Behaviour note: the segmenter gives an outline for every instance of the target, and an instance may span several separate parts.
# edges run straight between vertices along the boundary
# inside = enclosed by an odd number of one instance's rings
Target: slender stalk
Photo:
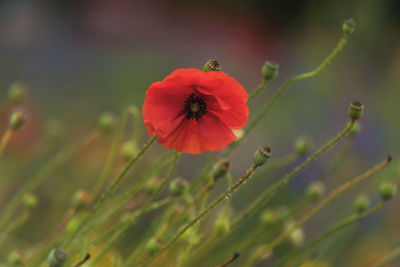
[[[8,128],[3,135],[0,141],[0,157],[4,151],[4,150],[8,143],[13,133],[13,131],[9,128]]]
[[[348,36],[347,34],[343,34],[340,40],[336,46],[330,54],[325,58],[321,64],[317,66],[314,70],[295,76],[289,80],[285,83],[283,85],[275,94],[271,99],[263,108],[261,111],[255,118],[252,122],[248,124],[244,131],[244,137],[240,140],[238,142],[234,142],[222,155],[224,157],[228,156],[245,138],[251,131],[265,116],[282,95],[286,92],[289,87],[296,83],[306,79],[311,78],[319,74],[322,70],[326,68],[329,64],[337,55],[342,49],[346,43]]]
[[[300,254],[301,254],[313,248],[321,242],[335,233],[360,220],[375,213],[383,207],[384,203],[382,200],[381,202],[371,209],[365,212],[361,213],[357,213],[349,216],[336,224],[316,238],[308,243],[308,244],[295,251],[291,253],[281,261],[277,263],[277,266],[281,266],[281,265]]]
[[[351,121],[342,132],[341,132],[334,138],[328,142],[320,148],[299,166],[297,167],[278,182],[268,188],[249,209],[233,223],[232,228],[236,228],[241,224],[249,217],[259,211],[272,196],[276,192],[286,185],[288,183],[301,171],[310,164],[323,153],[327,150],[333,146],[348,134],[354,124],[354,121]]]
[[[272,250],[275,246],[279,244],[283,241],[297,228],[301,226],[324,207],[340,194],[368,178],[384,168],[390,163],[390,157],[384,160],[384,161],[360,175],[348,181],[337,188],[321,201],[313,208],[301,218],[289,229],[281,234],[272,241],[268,245],[266,253]]]
[[[7,221],[12,215],[20,203],[22,198],[25,193],[30,192],[37,188],[47,177],[68,160],[76,153],[84,147],[88,145],[98,138],[102,134],[96,130],[79,145],[69,148],[64,151],[58,153],[31,178],[25,183],[22,186],[12,199],[0,213],[0,229],[4,227],[4,225]]]
[[[83,220],[76,229],[76,230],[71,233],[65,242],[65,247],[69,247],[75,238],[86,225],[97,213],[103,206],[105,202],[115,190],[130,169],[145,152],[147,151],[157,138],[157,136],[153,136],[150,140],[137,155],[137,156],[130,161],[123,169],[107,190],[101,197],[87,216]]]
[[[25,223],[28,219],[30,215],[30,211],[28,210],[26,210],[16,218],[11,221],[7,226],[1,233],[0,238],[0,247],[4,247],[3,244],[7,239],[8,235],[14,231],[16,229]]]
[[[374,263],[373,267],[382,267],[396,259],[396,258],[400,257],[400,247],[397,247],[391,251],[381,259],[375,264]]]
[[[267,84],[267,80],[263,79],[255,90],[252,91],[248,98],[248,103],[252,102],[256,96],[258,96],[266,86]]]
[[[240,256],[240,254],[236,252],[237,253],[235,253],[224,261],[223,263],[217,265],[216,267],[225,267],[227,266],[234,261]]]
[[[177,233],[175,237],[171,240],[161,249],[156,253],[155,253],[153,257],[149,258],[148,261],[143,264],[143,266],[147,266],[154,260],[162,253],[171,247],[185,232],[199,221],[206,215],[214,208],[226,198],[229,198],[232,193],[239,188],[240,184],[241,185],[251,177],[257,167],[256,165],[252,165],[251,167],[244,176],[240,178],[237,182],[224,193],[213,202],[205,209],[193,219],[189,222]]]

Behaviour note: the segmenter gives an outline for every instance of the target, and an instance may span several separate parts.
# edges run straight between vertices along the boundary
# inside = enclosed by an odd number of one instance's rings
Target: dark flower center
[[[185,119],[194,119],[198,120],[207,112],[207,108],[206,104],[203,100],[192,93],[184,102],[185,102],[185,104],[183,112],[186,113]]]

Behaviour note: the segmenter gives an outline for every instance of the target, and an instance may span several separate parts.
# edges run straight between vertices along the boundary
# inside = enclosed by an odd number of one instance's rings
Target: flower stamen
[[[183,111],[186,115],[185,118],[188,119],[195,119],[196,121],[200,119],[207,111],[207,107],[205,102],[199,97],[192,93],[185,101],[185,105]]]

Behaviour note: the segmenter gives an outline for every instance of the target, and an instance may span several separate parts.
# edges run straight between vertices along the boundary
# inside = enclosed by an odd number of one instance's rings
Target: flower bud
[[[99,117],[98,121],[98,125],[101,131],[105,132],[109,132],[113,130],[115,128],[116,124],[116,117],[113,113],[109,112],[103,112]]]
[[[304,156],[310,153],[310,152],[313,148],[313,142],[311,138],[307,136],[303,136],[298,138],[295,140],[295,147],[296,153],[300,156]]]
[[[363,104],[357,101],[351,103],[349,109],[349,114],[350,118],[354,121],[359,119],[362,115],[363,114],[364,106]]]
[[[356,25],[353,19],[349,19],[345,20],[342,26],[343,33],[346,34],[352,34],[350,33],[354,32]]]
[[[74,193],[72,200],[72,204],[74,208],[74,209],[79,210],[88,208],[91,204],[92,202],[92,198],[89,193],[85,190],[80,189]]]
[[[228,172],[229,172],[231,167],[230,163],[227,159],[223,158],[219,160],[213,167],[211,175],[215,182],[218,178],[219,178],[223,176]]]
[[[209,59],[205,64],[203,67],[203,71],[205,72],[212,71],[221,71],[222,67],[215,59]]]
[[[182,240],[184,240],[190,244],[193,245],[195,245],[199,243],[201,238],[200,237],[200,236],[194,228],[189,228],[182,236]]]
[[[68,258],[68,257],[67,253],[63,250],[58,248],[52,249],[48,256],[48,261],[49,267],[60,267],[64,265]]]
[[[215,222],[214,229],[215,227],[215,232],[217,236],[223,236],[227,234],[229,232],[230,228],[230,223],[227,217],[225,216],[219,216]]]
[[[153,255],[159,251],[162,247],[158,240],[154,239],[156,238],[150,238],[145,245],[145,248],[148,253],[148,254]]]
[[[290,234],[289,239],[289,240],[293,246],[297,248],[303,245],[305,237],[305,234],[302,228],[297,228]]]
[[[10,101],[18,102],[23,100],[26,98],[27,94],[27,87],[24,83],[19,81],[20,82],[15,82],[12,84],[11,85],[8,92],[8,97]]]
[[[255,153],[253,162],[255,166],[259,167],[265,164],[269,157],[271,157],[271,151],[270,147],[260,147]]]
[[[360,123],[359,122],[355,122],[353,125],[353,126],[350,131],[349,134],[350,137],[355,138],[359,135],[362,129],[362,127]]]
[[[171,195],[175,196],[179,196],[183,195],[186,189],[188,184],[187,181],[182,178],[179,177],[170,182],[169,189]]]
[[[156,191],[161,184],[161,182],[158,177],[151,177],[146,183],[144,187],[145,192],[151,195]]]
[[[262,74],[263,78],[267,81],[272,79],[276,77],[278,75],[279,71],[279,66],[277,63],[270,61],[266,61],[262,68]]]
[[[126,142],[122,147],[122,155],[125,161],[130,161],[136,154],[138,149],[136,143],[132,141],[128,141],[130,142]]]
[[[370,203],[369,198],[365,195],[361,195],[357,197],[354,202],[354,206],[355,210],[357,213],[361,213],[365,211],[368,207]]]
[[[26,193],[23,197],[23,204],[26,208],[31,209],[32,209],[36,208],[38,204],[38,200],[36,196],[31,193]]]
[[[17,250],[12,250],[9,254],[7,260],[8,264],[13,267],[22,266],[24,265],[24,261],[23,256],[21,252]]]
[[[12,113],[9,120],[9,128],[14,131],[18,129],[24,124],[26,120],[26,116],[20,111],[16,111]]]
[[[268,227],[272,227],[277,225],[280,222],[279,217],[276,211],[272,209],[265,209],[260,215],[260,219],[261,223]]]
[[[324,195],[325,191],[325,187],[323,183],[318,181],[311,183],[308,187],[306,191],[306,194],[309,199],[313,201],[317,201],[318,200]]]
[[[396,194],[397,190],[397,186],[395,184],[386,181],[381,184],[380,189],[381,198],[385,201],[389,200]]]

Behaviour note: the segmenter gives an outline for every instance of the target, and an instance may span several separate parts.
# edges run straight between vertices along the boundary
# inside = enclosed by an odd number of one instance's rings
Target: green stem
[[[256,89],[253,91],[251,93],[248,98],[248,103],[250,103],[257,95],[261,93],[261,91],[265,88],[267,84],[267,80],[263,79]]]
[[[310,164],[323,153],[338,142],[344,137],[348,134],[354,124],[354,121],[351,121],[342,132],[341,132],[334,138],[320,148],[304,162],[299,166],[297,167],[278,182],[268,188],[249,209],[238,219],[233,223],[232,228],[235,228],[242,224],[247,218],[254,214],[261,209],[272,196],[272,195],[283,187],[292,180],[295,175],[296,175],[306,167]]]
[[[341,51],[345,44],[346,44],[348,35],[343,34],[339,42],[331,53],[326,57],[324,61],[313,70],[309,72],[298,75],[295,76],[285,83],[283,85],[276,93],[255,118],[252,122],[248,124],[244,131],[244,135],[242,139],[237,142],[235,142],[224,152],[222,156],[225,157],[229,155],[245,138],[251,131],[265,116],[270,110],[277,101],[287,90],[291,86],[296,83],[306,79],[311,78],[315,76],[328,66],[331,61],[335,58],[339,51]]]
[[[241,185],[251,177],[257,167],[256,165],[253,165],[247,172],[244,176],[240,178],[237,182],[224,193],[193,219],[189,222],[177,233],[173,239],[168,242],[165,246],[156,253],[143,264],[143,266],[147,266],[154,260],[162,253],[171,247],[185,232],[199,221],[213,209],[226,198],[229,198],[232,193],[239,188],[240,184]]]
[[[377,205],[373,208],[368,211],[361,213],[354,214],[346,218],[335,225],[310,242],[306,245],[295,251],[291,253],[281,261],[277,263],[277,266],[280,266],[292,258],[296,257],[298,255],[306,252],[313,248],[321,242],[333,234],[360,220],[364,218],[373,214],[382,208],[384,204],[383,200]]]
[[[79,225],[76,230],[71,233],[65,242],[65,247],[69,247],[75,238],[86,225],[92,218],[103,206],[105,202],[115,190],[130,169],[145,152],[147,151],[157,138],[157,136],[153,136],[149,141],[137,155],[137,156],[130,161],[123,169],[107,190],[101,197],[94,207],[86,217]]]
[[[0,241],[0,247],[4,247],[3,244],[6,240],[9,234],[19,227],[24,224],[29,217],[30,216],[30,212],[29,210],[25,210],[21,215],[14,219],[9,223],[4,231],[1,232]]]
[[[382,267],[396,259],[396,258],[400,256],[400,247],[398,247],[394,249],[386,255],[374,265],[372,266],[375,267]]]

